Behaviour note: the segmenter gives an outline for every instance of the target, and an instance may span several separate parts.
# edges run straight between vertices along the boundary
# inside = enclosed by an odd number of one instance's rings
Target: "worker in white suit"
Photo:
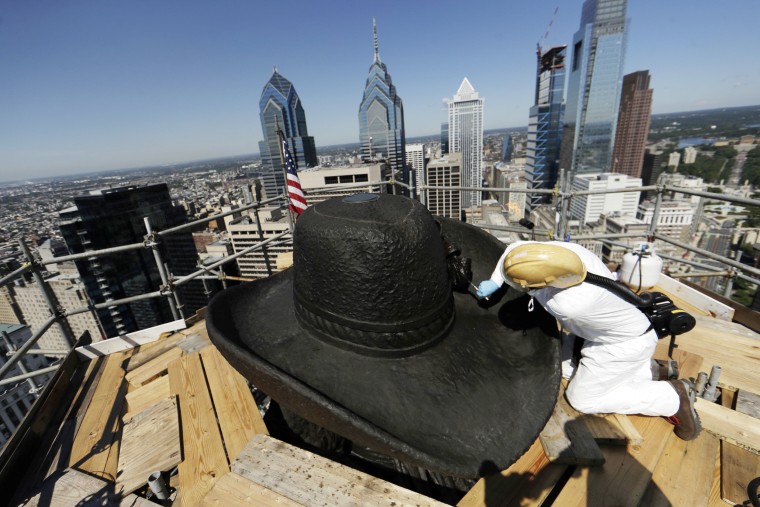
[[[490,279],[479,283],[477,294],[480,299],[492,295],[505,283],[521,291],[525,291],[555,317],[566,332],[584,339],[578,364],[573,367],[569,358],[563,358],[563,375],[571,379],[565,394],[569,402],[577,411],[585,413],[612,413],[663,416],[676,426],[675,433],[684,440],[696,438],[701,428],[694,406],[694,395],[690,384],[683,380],[653,380],[651,361],[658,338],[647,317],[641,310],[606,288],[583,281],[587,272],[612,279],[613,275],[596,255],[579,245],[565,242],[546,242],[520,241],[509,245],[500,259]]]

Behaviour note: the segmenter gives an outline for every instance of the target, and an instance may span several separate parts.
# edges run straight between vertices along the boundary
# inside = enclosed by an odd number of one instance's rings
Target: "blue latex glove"
[[[477,290],[477,296],[481,299],[487,297],[491,295],[499,289],[499,285],[491,280],[485,280],[480,283]]]

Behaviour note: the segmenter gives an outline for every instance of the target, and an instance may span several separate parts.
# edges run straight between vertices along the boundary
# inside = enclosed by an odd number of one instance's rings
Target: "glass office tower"
[[[395,177],[405,183],[409,182],[408,172],[405,167],[405,138],[403,104],[401,99],[397,94],[386,66],[380,59],[376,24],[373,18],[374,44],[374,61],[370,68],[358,114],[362,155],[363,160],[386,159]]]
[[[557,182],[562,134],[562,124],[564,113],[563,96],[564,92],[566,45],[553,47],[543,52],[540,46],[537,50],[537,70],[534,105],[530,108],[530,114],[526,152],[526,181],[528,189],[552,189]],[[550,196],[542,194],[528,194],[526,200],[526,216],[541,203],[549,201]]]
[[[259,144],[262,166],[265,173],[269,173],[274,177],[263,178],[267,197],[272,197],[283,192],[284,184],[284,175],[280,154],[280,146],[278,136],[276,132],[277,126],[281,129],[299,168],[318,166],[314,138],[308,135],[304,110],[299,97],[292,83],[281,75],[275,68],[272,76],[265,86],[260,99],[260,117],[264,139]]]
[[[626,17],[627,0],[586,0],[583,5],[581,24],[573,39],[572,54],[564,123],[560,166],[574,174],[610,171],[620,98],[626,41]]]
[[[483,100],[465,77],[454,97],[448,101],[449,153],[461,153],[461,176],[462,186],[469,187],[480,187],[483,183],[482,159],[483,155]],[[481,205],[481,192],[475,191],[462,191],[461,206],[466,207],[477,207]]]

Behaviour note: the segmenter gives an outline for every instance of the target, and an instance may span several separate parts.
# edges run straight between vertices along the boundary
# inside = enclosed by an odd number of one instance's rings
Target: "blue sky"
[[[579,24],[582,0],[469,1],[417,0],[370,2],[356,0],[267,2],[238,0],[0,0],[0,181],[179,162],[257,152],[261,133],[257,102],[274,66],[295,85],[305,108],[309,132],[320,146],[358,141],[358,108],[373,52],[372,17],[377,17],[381,56],[404,103],[407,136],[434,134],[445,119],[444,97],[452,97],[465,75],[485,100],[484,128],[525,126],[533,95],[536,43],[569,44]],[[756,26],[760,13],[759,0],[736,0],[720,3],[703,0],[628,0],[629,28],[625,72],[650,69],[654,94],[653,113],[760,104],[760,39]],[[558,5],[548,38],[542,38]]]

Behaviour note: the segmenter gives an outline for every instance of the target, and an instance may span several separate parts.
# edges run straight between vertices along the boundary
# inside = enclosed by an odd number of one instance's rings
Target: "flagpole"
[[[290,201],[288,186],[288,177],[284,154],[283,148],[284,134],[280,128],[277,116],[274,116],[275,121],[276,133],[278,137],[278,143],[281,166],[284,178],[284,190],[288,212],[289,228],[292,236],[294,229],[294,219]]]

